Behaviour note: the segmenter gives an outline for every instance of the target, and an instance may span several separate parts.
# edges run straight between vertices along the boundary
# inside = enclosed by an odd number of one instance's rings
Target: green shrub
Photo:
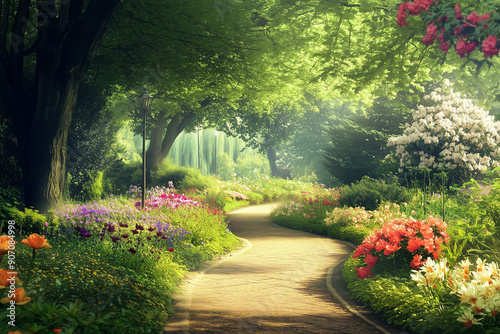
[[[339,200],[341,205],[352,207],[360,206],[368,210],[375,210],[383,201],[388,201],[400,204],[401,203],[408,202],[411,198],[411,194],[405,189],[399,186],[397,182],[387,183],[381,180],[377,180],[367,177],[363,177],[363,179],[349,186],[345,186],[340,189],[340,196]]]
[[[103,180],[103,190],[104,194],[109,195],[114,194],[125,194],[129,189],[129,185],[137,185],[142,184],[142,163],[138,161],[130,163],[124,163],[120,161],[114,164],[104,175]]]
[[[205,190],[214,184],[213,178],[209,176],[204,176],[197,170],[191,168],[175,166],[167,162],[161,165],[158,170],[151,173],[152,181],[154,185],[165,186],[172,182],[175,188],[181,190],[185,190],[195,188],[202,191]]]
[[[20,205],[20,194],[18,190],[14,188],[0,188],[0,219],[3,223],[11,219],[11,213],[12,209]]]
[[[47,221],[46,215],[40,214],[37,210],[26,208],[22,212],[16,208],[11,209],[11,217],[16,223],[19,228],[19,232],[22,234],[36,233],[41,234],[42,229]]]
[[[251,204],[260,204],[264,201],[264,197],[262,194],[254,192],[248,192],[244,194],[248,197],[248,199]]]
[[[358,279],[355,268],[364,264],[362,260],[350,258],[344,263],[343,276],[353,297],[368,306],[390,324],[393,324],[414,333],[459,333],[463,325],[455,320],[458,314],[455,305],[441,304],[438,298],[428,295],[424,295],[417,285],[408,278],[400,278],[378,275],[374,278]]]

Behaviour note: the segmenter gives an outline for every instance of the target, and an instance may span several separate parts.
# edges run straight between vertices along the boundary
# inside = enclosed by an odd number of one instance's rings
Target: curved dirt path
[[[336,333],[354,334],[381,333],[379,330],[343,308],[331,295],[326,285],[326,277],[329,269],[342,261],[352,250],[349,246],[341,242],[307,233],[284,228],[270,222],[269,214],[277,204],[269,204],[244,208],[228,215],[230,229],[236,235],[249,241],[240,250],[224,261],[214,263],[205,273],[185,282],[177,307],[178,314],[165,329],[166,332],[187,333]]]

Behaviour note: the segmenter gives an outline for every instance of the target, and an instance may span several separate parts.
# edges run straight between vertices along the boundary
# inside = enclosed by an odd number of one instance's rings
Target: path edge
[[[372,321],[359,312],[350,305],[338,292],[333,285],[333,273],[339,266],[343,266],[345,262],[352,254],[348,254],[338,263],[332,267],[329,268],[326,278],[326,284],[328,289],[330,293],[342,306],[344,308],[355,315],[362,320],[374,327],[382,333],[385,334],[392,334],[382,327]],[[356,247],[354,244],[341,240],[336,239],[336,241],[340,242],[350,247],[354,250]]]
[[[163,333],[178,333],[189,334],[189,324],[192,301],[193,290],[199,280],[209,271],[218,265],[251,249],[254,245],[248,240],[244,238],[238,237],[242,244],[234,250],[218,257],[218,259],[209,262],[203,266],[200,270],[194,271],[188,274],[188,278],[184,279],[180,286],[179,290],[180,291],[173,295],[174,306],[176,311],[174,316],[163,329]],[[193,275],[195,277],[189,277]]]

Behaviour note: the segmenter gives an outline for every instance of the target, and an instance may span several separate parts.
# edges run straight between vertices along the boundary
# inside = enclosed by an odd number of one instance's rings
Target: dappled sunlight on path
[[[346,244],[330,239],[281,227],[270,222],[269,215],[274,205],[261,205],[238,210],[229,215],[229,225],[234,234],[250,241],[253,246],[244,252],[216,265],[205,273],[192,287],[192,299],[189,316],[189,333],[350,333],[354,334],[379,333],[376,329],[344,309],[340,305],[331,295],[326,286],[326,276],[329,268],[342,260],[351,250]]]

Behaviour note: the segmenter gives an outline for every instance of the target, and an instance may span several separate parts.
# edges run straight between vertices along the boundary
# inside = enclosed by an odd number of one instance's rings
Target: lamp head
[[[144,89],[144,91],[142,95],[139,98],[141,105],[142,109],[144,110],[148,110],[150,106],[152,99],[153,101],[153,96],[148,93],[146,89]]]

